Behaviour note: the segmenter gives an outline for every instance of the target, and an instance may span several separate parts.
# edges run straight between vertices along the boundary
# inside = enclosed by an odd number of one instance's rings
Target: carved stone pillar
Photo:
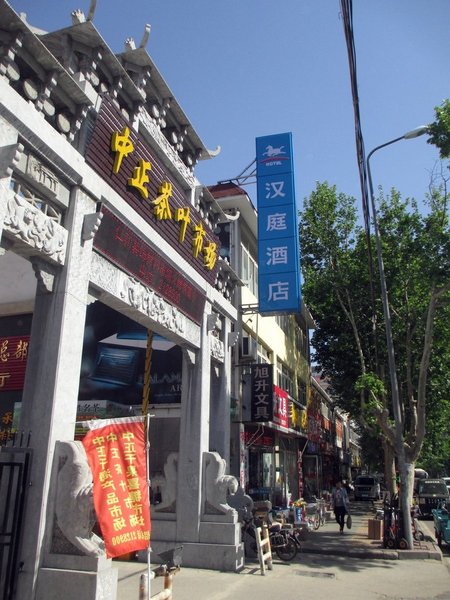
[[[218,453],[209,451],[211,407],[211,350],[213,346],[217,355],[223,357],[223,345],[212,341],[211,331],[217,317],[205,312],[203,320],[200,351],[196,352],[185,349],[183,356],[182,404],[181,409],[180,438],[177,473],[176,532],[176,543],[183,543],[183,563],[187,566],[236,571],[243,567],[243,548],[239,538],[240,529],[237,520],[237,513],[227,505],[228,495],[236,491],[237,483],[236,478],[225,475],[226,464]],[[229,408],[226,420],[229,422]],[[223,429],[230,429],[225,424]]]
[[[221,360],[213,361],[211,405],[210,448],[219,453],[226,463],[228,473],[230,462],[230,422],[231,400],[231,348],[228,342],[231,329],[231,325],[229,319],[225,318],[222,323],[220,339],[222,348],[222,353]]]
[[[96,203],[81,190],[74,188],[71,193],[68,213],[64,223],[70,233],[63,267],[53,266],[41,259],[32,260],[38,279],[21,413],[20,430],[31,431],[31,445],[33,452],[31,479],[24,524],[24,542],[20,558],[24,566],[19,578],[17,598],[48,598],[48,587],[39,583],[42,574],[48,579],[48,554],[50,533],[46,528],[48,516],[54,513],[54,498],[49,493],[55,447],[57,440],[73,440],[76,417],[80,368],[83,342],[92,246],[92,240],[83,241],[83,227],[85,215],[95,213]],[[65,579],[68,594],[71,588],[70,579],[66,571]],[[85,595],[90,599],[104,596]]]
[[[183,350],[182,388],[179,457],[178,463],[177,514],[177,540],[193,542],[198,542],[200,517],[201,513],[202,469],[203,453],[209,450],[210,366],[211,362],[209,351],[207,317],[205,313],[203,320],[200,349],[196,352],[187,349]]]

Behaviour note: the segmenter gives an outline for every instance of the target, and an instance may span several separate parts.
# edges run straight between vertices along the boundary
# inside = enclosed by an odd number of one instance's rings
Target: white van
[[[365,499],[378,500],[381,498],[381,494],[380,485],[376,477],[368,475],[360,475],[356,477],[353,483],[354,485],[354,497],[355,501]]]
[[[419,484],[421,480],[428,479],[429,475],[428,474],[425,470],[419,468],[415,468],[417,469],[414,469],[414,493],[417,493]]]

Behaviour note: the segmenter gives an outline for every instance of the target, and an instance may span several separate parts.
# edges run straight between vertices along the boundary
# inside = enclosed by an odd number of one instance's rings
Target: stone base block
[[[242,543],[236,545],[214,544],[206,544],[186,542],[181,542],[176,544],[183,547],[182,552],[181,567],[208,569],[231,572],[239,572],[245,566],[244,559],[244,547]],[[153,566],[158,566],[158,553],[174,549],[175,543],[162,543],[155,540],[152,544],[151,562]],[[147,562],[147,555],[143,552],[138,552],[137,556],[138,562]]]
[[[176,521],[170,520],[166,520],[152,519],[152,531],[151,535],[152,539],[165,540],[174,540],[176,537]]]
[[[214,544],[188,543],[183,543],[182,566],[193,568],[199,568],[230,572],[238,572],[243,569],[245,565],[244,558],[244,547],[242,543],[236,545]]]
[[[114,568],[106,569],[99,572],[95,572],[68,570],[49,568],[42,568],[39,570],[36,600],[75,600],[117,600],[117,590],[118,570]]]
[[[240,537],[240,524],[236,523],[205,522],[201,522],[199,532],[199,542],[207,544],[218,544],[235,545],[239,543]]]

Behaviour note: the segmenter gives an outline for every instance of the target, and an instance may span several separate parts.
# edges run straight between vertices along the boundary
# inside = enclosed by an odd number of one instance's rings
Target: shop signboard
[[[180,178],[175,176],[167,167],[167,159],[161,150],[157,152],[147,143],[143,135],[137,132],[108,98],[104,98],[87,148],[86,159],[90,165],[134,210],[147,223],[156,231],[210,284],[214,285],[218,268],[218,257],[220,253],[220,242],[218,237],[191,201],[192,189],[180,183]]]
[[[0,392],[23,390],[27,360],[30,335],[22,335],[16,336],[12,335],[7,337],[0,337]]]
[[[273,421],[274,410],[273,391],[273,365],[264,363],[251,364],[251,420],[254,422],[266,422]]]
[[[87,421],[98,419],[107,419],[130,416],[130,406],[107,400],[91,399],[92,400],[79,401],[77,407],[77,422],[75,428],[75,440],[82,440],[87,431],[83,423]]]
[[[301,297],[300,292],[300,277],[297,214],[294,185],[292,133],[285,133],[256,138],[256,158],[258,221],[258,266],[259,314],[295,313],[300,310]]]
[[[250,446],[259,446],[272,447],[274,444],[274,437],[273,432],[269,430],[265,430],[262,434],[258,433],[258,430],[253,428],[246,429],[244,433],[243,440],[244,444]]]
[[[10,438],[15,429],[13,425],[14,411],[14,400],[7,395],[9,394],[0,394],[0,446],[5,444]]]
[[[273,422],[278,425],[285,428],[289,428],[289,402],[288,393],[284,390],[278,387],[279,386],[274,386],[274,411]]]

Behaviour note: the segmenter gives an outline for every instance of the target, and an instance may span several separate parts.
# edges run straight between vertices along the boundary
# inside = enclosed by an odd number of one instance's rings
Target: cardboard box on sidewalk
[[[381,540],[383,531],[383,521],[378,519],[368,519],[368,538],[375,540]]]

